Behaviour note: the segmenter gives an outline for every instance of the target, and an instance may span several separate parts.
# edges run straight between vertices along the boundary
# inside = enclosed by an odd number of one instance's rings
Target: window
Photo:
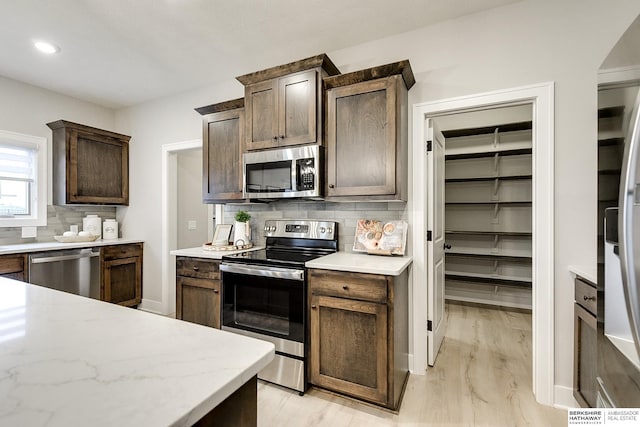
[[[0,227],[35,226],[44,226],[47,222],[46,212],[47,172],[46,165],[47,161],[46,138],[20,134],[6,131],[0,131]]]

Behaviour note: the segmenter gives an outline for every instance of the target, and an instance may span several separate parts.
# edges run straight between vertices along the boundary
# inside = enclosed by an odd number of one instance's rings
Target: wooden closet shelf
[[[504,276],[488,274],[447,271],[445,274],[445,278],[464,281],[469,281],[497,285],[495,284],[518,286],[523,286],[530,287],[532,282],[532,278],[526,278],[514,276]]]
[[[526,232],[504,231],[484,231],[462,230],[446,230],[445,233],[448,234],[460,234],[483,235],[494,235],[515,236],[532,236],[532,232]]]
[[[468,250],[460,250],[452,249],[450,250],[445,250],[445,255],[451,255],[461,257],[482,258],[486,258],[490,259],[497,258],[507,261],[524,262],[531,262],[532,256],[530,255],[521,255],[505,253],[494,253],[489,250],[485,252]]]
[[[518,175],[496,176],[478,177],[462,178],[445,178],[445,183],[454,182],[480,181],[492,181],[496,179],[501,180],[519,180],[532,179],[532,174],[524,174],[522,175]]]
[[[532,121],[525,121],[523,122],[517,122],[495,126],[490,126],[470,128],[446,130],[441,132],[445,138],[452,138],[482,134],[493,134],[497,128],[499,133],[528,130],[532,130]]]
[[[463,152],[465,153],[445,154],[445,160],[454,160],[469,159],[480,158],[493,157],[496,153],[500,156],[508,156],[521,155],[532,154],[532,148],[520,148],[516,149],[500,149],[479,151]]]
[[[445,202],[445,205],[490,205],[497,204],[501,205],[524,206],[532,205],[532,201],[457,201],[455,202]]]
[[[606,118],[622,116],[624,112],[625,107],[623,106],[613,106],[611,107],[607,107],[598,109],[598,117],[599,119],[604,118]]]
[[[600,139],[598,141],[598,145],[602,147],[607,146],[623,145],[624,143],[624,137],[616,137],[612,138],[608,138]]]

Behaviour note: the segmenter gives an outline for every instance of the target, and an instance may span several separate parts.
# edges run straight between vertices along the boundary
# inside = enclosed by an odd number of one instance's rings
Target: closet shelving
[[[502,305],[529,306],[530,294],[532,279],[531,219],[532,209],[532,121],[526,121],[501,125],[443,131],[445,138],[445,176],[446,272],[447,298]],[[501,299],[497,294],[506,287],[516,293],[528,293],[523,297]]]
[[[625,105],[620,105],[600,107],[598,111],[598,237],[598,264],[604,264],[604,255],[601,250],[604,246],[603,225],[604,212],[606,208],[618,206],[618,195],[624,144],[624,123]]]

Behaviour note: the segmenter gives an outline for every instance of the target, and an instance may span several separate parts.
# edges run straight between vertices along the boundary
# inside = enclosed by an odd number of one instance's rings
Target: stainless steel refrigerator
[[[626,66],[627,73],[619,72],[622,80],[601,85],[599,89],[598,195],[598,275],[597,370],[597,407],[640,408],[640,402],[640,99],[638,92],[640,77],[634,77],[640,68]],[[623,35],[624,43],[618,42],[613,58],[618,62],[624,53],[618,50],[622,47],[628,49],[629,43],[635,43],[635,49],[640,50],[640,20],[637,19],[629,30]],[[609,56],[610,65],[617,65]]]

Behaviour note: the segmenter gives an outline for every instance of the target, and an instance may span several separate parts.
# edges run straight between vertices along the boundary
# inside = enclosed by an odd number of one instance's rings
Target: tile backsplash
[[[47,226],[41,227],[37,227],[37,238],[21,238],[22,231],[21,227],[14,227],[0,228],[0,245],[13,244],[19,244],[41,242],[49,242],[54,241],[54,235],[61,235],[64,231],[68,231],[71,225],[78,225],[79,230],[82,230],[82,218],[89,214],[96,214],[102,219],[116,219],[116,208],[109,206],[55,206],[49,205],[47,208]]]
[[[265,219],[303,219],[330,220],[338,222],[340,251],[352,252],[357,220],[363,218],[385,221],[390,220],[407,220],[406,202],[314,202],[299,201],[293,202],[281,201],[266,203],[228,204],[224,206],[224,213],[223,224],[233,224],[235,213],[242,209],[251,215],[251,228],[253,244],[264,245],[265,241],[263,230]]]

